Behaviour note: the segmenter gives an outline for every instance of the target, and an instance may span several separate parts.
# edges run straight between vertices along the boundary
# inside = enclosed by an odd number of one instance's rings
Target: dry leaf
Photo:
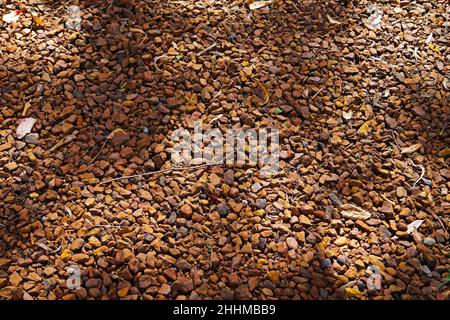
[[[351,111],[345,112],[347,111],[343,111],[343,118],[347,120],[350,120],[352,118],[353,112],[354,111],[349,110]]]
[[[140,33],[145,34],[145,31],[141,30],[143,29],[135,28],[130,28],[130,31],[136,33]]]
[[[28,111],[31,106],[31,103],[30,102],[26,102],[24,105],[23,112],[22,111],[22,116],[26,116],[26,115]]]
[[[431,32],[427,38],[425,42],[427,45],[430,44],[433,38],[433,32]]]
[[[2,20],[7,23],[13,23],[18,21],[20,17],[20,15],[24,12],[21,10],[14,10],[3,16]]]
[[[446,148],[442,149],[438,154],[438,157],[444,158],[450,155],[450,148]]]
[[[250,4],[249,6],[250,10],[254,10],[262,8],[269,5],[273,3],[273,0],[268,0],[270,1],[256,1]]]
[[[413,231],[418,229],[424,221],[425,220],[416,220],[414,221],[407,226],[407,231],[405,231],[409,234],[411,234]]]
[[[120,133],[122,134],[126,134],[126,133],[123,129],[119,128],[118,128],[114,130],[108,135],[107,140],[109,140],[113,139],[115,135]]]
[[[41,27],[45,27],[45,24],[43,20],[38,16],[33,15],[32,17],[33,21],[36,25]]]
[[[435,44],[434,43],[430,43],[429,42],[428,47],[435,52],[439,53],[440,51],[439,47]]]
[[[366,220],[370,218],[371,217],[371,213],[361,208],[351,204],[344,204],[339,208],[341,215],[345,218],[355,220]]]
[[[345,288],[345,292],[348,298],[361,298],[362,294],[362,292],[361,292],[357,289],[352,288],[348,287],[349,288]]]
[[[257,81],[255,81],[258,86],[258,87],[262,92],[264,96],[264,100],[261,99],[258,95],[254,93],[254,96],[260,106],[262,106],[268,103],[270,98],[269,92],[268,91],[266,87],[261,82]]]
[[[371,125],[374,123],[374,120],[368,120],[358,129],[358,133],[362,136],[367,136]]]
[[[16,134],[19,139],[21,139],[29,133],[30,133],[36,121],[36,119],[29,117],[31,118],[26,118],[22,119],[19,125],[16,130]]]
[[[71,142],[71,141],[75,140],[79,132],[80,131],[76,130],[70,135],[66,136],[66,137],[61,139],[51,148],[47,151],[44,153],[47,155],[55,151],[56,150],[60,147]]]
[[[420,143],[416,144],[406,147],[401,150],[401,154],[410,154],[415,152],[419,150],[422,146],[422,144]]]
[[[327,15],[327,17],[328,21],[332,24],[340,25],[342,23],[334,19],[329,15]]]
[[[77,31],[73,32],[70,36],[69,34],[68,40],[71,41],[76,39],[80,33],[79,31]]]

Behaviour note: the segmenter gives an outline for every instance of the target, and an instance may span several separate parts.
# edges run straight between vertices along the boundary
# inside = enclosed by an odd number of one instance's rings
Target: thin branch
[[[217,45],[217,43],[215,43],[210,46],[206,48],[198,53],[197,52],[197,56],[200,56],[215,48]]]
[[[193,170],[210,166],[215,165],[222,165],[220,164],[201,164],[201,165],[173,168],[166,169],[155,171],[140,174],[125,176],[119,177],[105,181],[99,183],[99,185],[110,183],[114,181],[139,177],[155,175],[161,173],[166,173],[174,171],[191,170]]]
[[[92,164],[98,157],[104,148],[107,142],[107,140],[105,140],[99,151],[96,155],[90,162],[89,164]]]

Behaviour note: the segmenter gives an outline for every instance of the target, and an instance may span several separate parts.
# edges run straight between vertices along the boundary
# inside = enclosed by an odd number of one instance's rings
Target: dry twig
[[[172,171],[193,170],[203,168],[214,165],[222,165],[220,164],[202,164],[200,165],[184,167],[179,167],[166,169],[155,171],[140,174],[125,176],[119,177],[105,181],[99,183],[99,185],[110,183],[114,181],[139,177],[155,175],[155,174],[172,172]]]
[[[200,56],[215,48],[217,45],[217,43],[215,43],[210,46],[206,48],[198,53],[197,52],[197,56]]]

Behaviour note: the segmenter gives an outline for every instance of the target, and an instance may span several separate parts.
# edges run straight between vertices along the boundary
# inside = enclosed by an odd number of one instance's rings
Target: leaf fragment
[[[255,81],[259,89],[260,89],[264,96],[264,100],[263,100],[255,93],[254,92],[254,97],[257,102],[260,106],[264,106],[265,105],[269,102],[270,96],[268,91],[264,84],[258,81]]]
[[[46,25],[42,18],[38,17],[40,16],[32,15],[32,17],[33,23],[40,27],[45,27]]]
[[[273,0],[269,0],[267,1],[256,1],[250,4],[249,6],[250,10],[256,10],[267,6],[273,3]]]
[[[342,23],[334,19],[329,15],[328,15],[326,16],[329,23],[336,25],[340,25]]]
[[[24,12],[21,10],[15,10],[3,15],[2,20],[3,21],[7,23],[13,23],[18,21],[20,17],[20,15]]]
[[[26,116],[26,115],[28,111],[31,106],[31,104],[29,101],[25,103],[24,106],[22,113],[22,116]]]
[[[29,133],[30,133],[36,121],[36,119],[34,118],[28,117],[30,118],[26,118],[22,119],[18,126],[16,130],[16,134],[19,139],[21,139],[27,135]]]
[[[364,122],[358,130],[358,133],[362,136],[367,136],[370,128],[374,123],[374,120],[369,120],[365,122]]]
[[[445,148],[443,149],[438,153],[438,157],[443,158],[445,158],[450,155],[450,148]]]
[[[407,233],[410,234],[415,230],[416,230],[421,226],[424,221],[425,220],[416,220],[412,222],[407,226]]]
[[[354,111],[349,110],[351,111],[346,112],[348,111],[343,111],[343,118],[347,120],[350,120],[352,118],[353,112]]]
[[[420,143],[414,144],[408,147],[406,147],[401,150],[401,154],[410,154],[415,152],[419,150],[422,146],[421,142]]]
[[[343,204],[343,205],[339,207],[340,212],[343,217],[348,219],[355,220],[366,220],[370,218],[371,217],[371,213],[363,209],[352,204]]]

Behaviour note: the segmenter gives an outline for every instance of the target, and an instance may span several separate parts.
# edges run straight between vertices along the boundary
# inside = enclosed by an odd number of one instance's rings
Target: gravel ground
[[[266,6],[251,11],[252,1],[201,0],[171,1],[80,1],[81,29],[67,28],[66,1],[2,1],[0,16],[22,8],[17,23],[0,23],[0,299],[448,299],[450,291],[445,281],[450,275],[448,228],[450,208],[449,130],[450,106],[450,7],[447,1],[354,1],[346,5],[336,0],[302,1],[276,0]],[[211,165],[171,171],[172,132],[181,127],[192,131],[196,120],[206,129],[277,129],[280,133],[280,169],[276,175],[264,177],[257,166]],[[128,179],[109,180],[159,170],[163,172]]]

